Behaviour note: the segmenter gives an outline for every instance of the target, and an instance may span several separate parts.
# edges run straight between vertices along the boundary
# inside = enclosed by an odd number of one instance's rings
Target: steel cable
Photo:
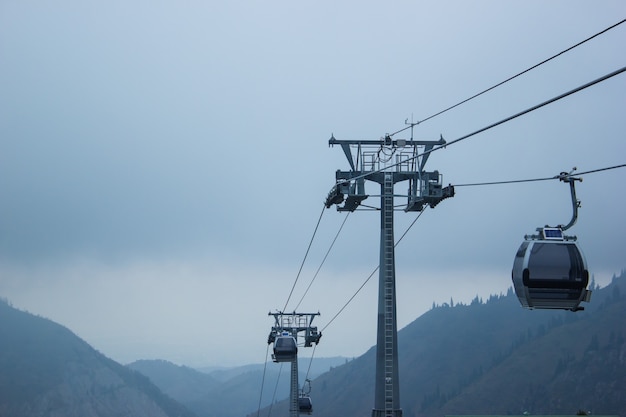
[[[566,49],[530,67],[525,70],[478,93],[449,107],[419,121],[414,123],[410,123],[410,125],[391,134],[388,136],[393,136],[398,133],[400,133],[417,125],[433,118],[457,107],[512,80],[546,63],[583,44],[608,31],[626,22],[626,18],[617,23]]]
[[[348,213],[344,218],[344,219],[328,250],[325,255],[321,263],[315,273],[312,279],[294,310],[297,310],[300,305],[304,299],[312,285],[319,273],[327,258],[335,243],[345,224],[348,218],[350,213]]]
[[[321,212],[319,218],[308,246],[304,257],[300,266],[299,270],[292,287],[282,312],[285,312],[299,278],[306,260],[315,237],[325,210],[325,206],[324,204]]]

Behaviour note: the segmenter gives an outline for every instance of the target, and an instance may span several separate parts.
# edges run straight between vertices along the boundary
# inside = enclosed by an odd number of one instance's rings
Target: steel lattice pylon
[[[304,332],[304,347],[311,347],[313,343],[318,344],[322,334],[317,328],[311,325],[314,318],[321,313],[295,313],[297,312],[288,313],[278,312],[272,313],[267,314],[274,316],[275,322],[268,337],[268,344],[274,343],[277,338],[286,333],[297,341],[299,333]],[[299,396],[298,365],[297,348],[292,358],[287,361],[291,364],[291,369],[289,409],[290,417],[299,417]],[[274,355],[272,355],[275,361],[277,361]]]
[[[441,177],[437,171],[431,172],[424,171],[424,166],[432,148],[446,144],[444,140],[433,141],[394,140],[387,136],[379,140],[352,140],[340,141],[331,136],[329,146],[340,145],[349,161],[351,171],[336,171],[336,184],[331,190],[325,202],[327,208],[337,204],[337,211],[355,211],[368,196],[365,192],[365,179],[380,184],[380,203],[381,221],[379,271],[375,391],[374,406],[371,417],[401,417],[397,332],[396,303],[394,222],[395,199],[394,184],[405,180],[409,181],[405,211],[421,211],[427,206],[434,207],[442,200],[455,195],[453,186],[442,187]],[[423,157],[418,154],[418,149],[424,149]],[[354,158],[353,148],[357,154]]]

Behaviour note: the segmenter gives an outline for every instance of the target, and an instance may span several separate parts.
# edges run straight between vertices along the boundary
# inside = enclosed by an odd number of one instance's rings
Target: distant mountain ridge
[[[339,366],[348,362],[354,358],[340,357],[314,358],[312,362],[310,357],[305,359],[299,359],[299,369],[307,371],[310,378],[315,378],[334,367]],[[264,368],[264,364],[248,364],[243,366],[223,367],[207,367],[195,368],[199,371],[210,375],[219,381],[224,381],[245,373],[254,372],[262,372]]]
[[[429,417],[468,414],[573,414],[578,410],[588,410],[595,414],[626,415],[626,402],[623,395],[626,377],[626,275],[624,271],[605,288],[595,290],[591,301],[583,312],[531,311],[521,308],[511,289],[506,295],[492,296],[485,302],[476,297],[470,305],[450,304],[435,306],[399,332],[401,401],[404,417]],[[272,363],[216,370],[208,374],[164,361],[138,361],[125,367],[102,355],[63,326],[14,308],[5,301],[0,301],[0,417],[69,417],[80,416],[231,417],[256,416],[263,376],[279,373],[280,366]],[[334,358],[313,373],[313,377],[328,367],[329,371],[313,378],[311,394],[316,417],[359,417],[370,415],[373,403],[375,347],[353,360]],[[289,371],[285,365],[276,398],[286,397]],[[275,382],[269,383],[267,379],[261,405],[272,403]],[[272,415],[288,415],[286,401],[272,404]],[[265,408],[260,415],[269,415]]]
[[[150,378],[163,392],[186,406],[200,417],[241,417],[258,408],[259,400],[262,406],[270,405],[274,399],[274,386],[280,394],[276,400],[284,399],[283,394],[289,390],[289,366],[283,367],[281,372],[280,367],[273,364],[253,364],[229,368],[209,369],[203,372],[161,360],[140,360],[127,365],[131,369],[138,371]],[[315,358],[311,364],[310,359],[301,359],[299,369],[305,371],[300,373],[300,380],[303,381],[308,371],[309,378],[314,378],[336,366],[344,364],[349,360],[341,357],[333,358]],[[273,389],[267,389],[260,400],[260,388],[263,380]]]
[[[99,353],[65,327],[46,319],[15,309],[5,301],[0,301],[0,417],[93,417],[97,416],[170,417],[194,417],[193,413],[180,404],[165,395],[144,376],[121,365]]]

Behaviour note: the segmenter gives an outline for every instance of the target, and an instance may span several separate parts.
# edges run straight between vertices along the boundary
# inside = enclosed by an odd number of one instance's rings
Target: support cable
[[[626,167],[626,164],[623,164],[619,165],[603,168],[592,170],[584,172],[579,173],[575,174],[579,176],[581,175],[585,175],[587,174],[599,172],[609,170],[625,167]]]
[[[444,145],[436,147],[429,151],[422,153],[424,155],[431,152],[459,142],[473,136],[510,121],[552,103],[562,99],[608,79],[612,77],[620,74],[626,71],[626,66],[619,69],[599,78],[562,94],[532,107],[501,120],[471,133],[454,140]]]
[[[262,377],[261,388],[259,398],[257,413],[257,417],[259,417],[261,408],[262,398],[263,392],[267,366],[269,350],[269,345],[268,343],[266,351],[265,360]]]
[[[313,360],[317,346],[317,344],[315,344],[313,348],[313,349],[307,370],[305,377],[305,381],[309,379],[309,376]]]
[[[398,133],[400,133],[417,125],[433,118],[459,106],[512,80],[546,63],[583,44],[608,31],[626,22],[626,18],[619,22],[572,46],[530,67],[525,70],[478,93],[449,107],[419,121],[414,123],[410,123],[407,127],[401,129],[389,135],[389,136],[393,136]]]
[[[333,321],[338,317],[353,300],[364,287],[372,277],[379,269],[380,265],[379,264],[365,280],[352,296],[348,300],[340,309],[321,330],[322,331],[328,328]],[[405,231],[394,245],[394,248],[399,244],[416,222],[426,210],[422,210],[419,214],[408,227],[406,231]]]
[[[330,246],[314,275],[305,291],[300,300],[294,309],[296,311],[304,299],[316,278],[325,262],[336,241],[344,226],[348,218],[350,213],[348,212],[343,221]]]
[[[345,309],[362,289],[376,272],[378,271],[379,267],[378,265],[356,291],[341,308],[331,319],[321,330],[322,332],[326,330],[326,328],[330,326],[330,325]]]
[[[514,180],[501,181],[489,182],[475,183],[455,184],[452,186],[457,187],[482,186],[491,185],[495,185],[508,184],[530,182],[544,181],[551,180],[560,179],[560,175],[555,175],[557,176],[530,179]],[[579,173],[576,173],[576,176],[580,176],[614,169],[626,167],[626,164],[622,164],[609,167],[601,168]]]
[[[379,173],[429,154],[457,143],[517,118],[576,93],[609,79],[626,71],[626,66],[619,69],[594,80],[541,103],[487,126],[442,145],[436,146],[419,154],[409,157],[403,161],[392,164],[380,169],[368,172],[357,176],[351,177],[351,180],[355,180],[369,176],[375,173]]]
[[[497,181],[491,182],[475,183],[457,184],[453,184],[454,187],[482,186],[489,185],[511,184],[515,183],[532,182],[552,180],[559,177],[551,176],[553,177],[548,177],[531,179],[517,180]]]
[[[325,205],[323,205],[322,210],[319,217],[312,236],[301,264],[299,270],[292,287],[284,307],[282,311],[286,311],[287,307],[299,278],[311,247],[315,237],[325,210]]]
[[[275,386],[271,403],[268,412],[268,417],[271,417],[272,409],[273,409],[273,405],[275,402],[279,383],[281,374],[282,374],[283,363],[281,363],[280,366],[278,375]]]

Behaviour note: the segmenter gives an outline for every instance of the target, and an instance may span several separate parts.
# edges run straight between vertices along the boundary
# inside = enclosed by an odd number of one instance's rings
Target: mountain
[[[476,298],[468,305],[453,303],[436,306],[399,332],[401,401],[404,417],[481,414],[573,414],[582,409],[597,414],[626,415],[626,402],[623,397],[626,374],[626,272],[603,289],[595,288],[591,302],[580,312],[524,310],[512,291],[483,300]],[[64,327],[50,321],[13,308],[6,302],[0,302],[0,417],[25,416],[157,416],[240,417],[257,415],[260,387],[264,387],[261,406],[272,406],[272,415],[288,415],[286,400],[274,404],[273,395],[276,386],[279,398],[287,392],[289,367],[283,366],[282,378],[278,379],[279,366],[272,363],[212,371],[208,374],[164,361],[140,361],[125,367],[105,357]],[[313,379],[311,393],[315,417],[359,417],[370,415],[373,404],[375,347],[360,357],[335,367]],[[188,408],[173,400],[169,396],[179,398]],[[304,359],[299,370],[309,368]],[[151,381],[137,370],[150,375]],[[269,415],[266,408],[259,415]]]
[[[534,310],[522,309],[511,289],[506,295],[492,296],[485,302],[477,298],[469,305],[450,305],[436,306],[399,332],[400,397],[404,417],[439,417],[443,415],[550,414],[574,414],[579,410],[591,411],[595,414],[626,415],[626,401],[623,396],[626,378],[626,274],[623,273],[604,289],[595,288],[591,301],[582,312]],[[360,417],[372,414],[374,390],[375,347],[362,356],[313,380],[311,396],[316,417]],[[287,413],[287,405],[284,401],[273,406],[273,411],[280,415]],[[260,415],[267,415],[266,409]]]
[[[331,357],[327,358],[314,358],[311,362],[310,358],[299,360],[299,371],[306,370],[310,378],[314,378],[326,372],[332,368],[348,362],[350,359],[343,357]],[[232,367],[209,367],[197,368],[198,371],[209,374],[217,380],[224,381],[245,373],[254,372],[263,372],[265,364],[247,364],[247,365]]]
[[[274,387],[281,395],[278,399],[284,398],[284,393],[289,391],[289,367],[285,366],[281,369],[272,363],[266,367],[262,364],[252,364],[239,367],[213,369],[209,367],[203,372],[161,360],[140,360],[127,365],[131,369],[138,371],[145,375],[165,393],[186,406],[200,417],[240,417],[258,409],[261,383],[265,380],[266,386],[271,388],[264,391],[261,406],[270,405],[274,398]],[[326,358],[299,360],[300,380],[304,380],[307,370],[310,378],[314,378],[333,367],[346,363],[348,359],[337,357],[335,358]]]
[[[0,301],[0,417],[44,417],[94,417],[99,416],[194,417],[193,413],[164,394],[144,376],[121,365],[101,354],[66,328],[49,320],[15,309],[5,301]]]
[[[221,383],[211,376],[185,366],[179,366],[164,360],[139,360],[127,365],[128,368],[137,371],[146,376],[167,395],[181,403],[186,405],[193,410],[193,408],[188,406],[218,387]]]

